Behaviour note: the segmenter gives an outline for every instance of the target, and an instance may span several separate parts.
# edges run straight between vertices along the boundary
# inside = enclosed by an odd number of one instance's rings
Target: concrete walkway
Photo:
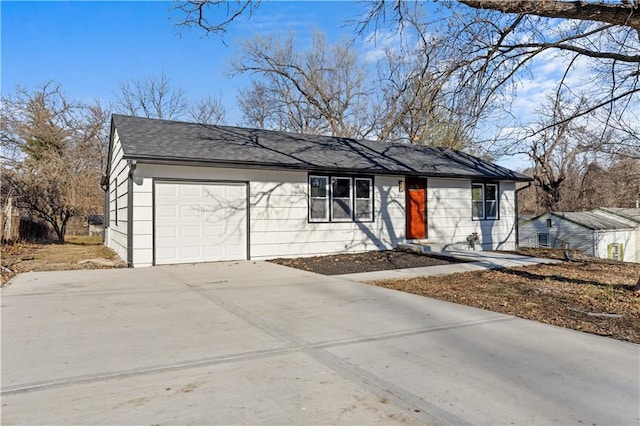
[[[9,286],[2,288],[2,425],[79,424],[406,424],[570,424],[637,425],[640,417],[639,346],[495,313],[341,279],[314,274],[264,262],[235,262],[133,269],[32,273],[17,275]]]
[[[491,269],[495,269],[534,265],[539,264],[548,264],[561,263],[560,260],[540,258],[525,256],[509,253],[486,251],[448,250],[440,250],[435,252],[429,252],[425,251],[425,254],[433,254],[467,261],[470,263],[454,263],[446,265],[378,271],[337,275],[339,278],[362,282],[393,279],[405,279],[423,276],[437,276],[448,275],[456,273]]]

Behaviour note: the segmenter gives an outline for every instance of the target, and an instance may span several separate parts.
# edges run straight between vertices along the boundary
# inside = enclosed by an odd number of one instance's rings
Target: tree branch
[[[638,2],[604,3],[600,2],[582,1],[536,0],[515,0],[511,1],[497,0],[458,0],[463,4],[476,9],[485,9],[494,10],[506,13],[525,14],[543,17],[596,21],[610,23],[616,25],[630,27],[640,32],[640,11]]]

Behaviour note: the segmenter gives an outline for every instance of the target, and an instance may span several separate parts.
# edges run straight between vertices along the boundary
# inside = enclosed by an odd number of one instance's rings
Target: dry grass
[[[33,271],[50,271],[84,269],[92,269],[104,267],[96,264],[86,264],[79,263],[89,259],[104,259],[114,261],[115,266],[124,266],[113,251],[103,245],[101,237],[75,236],[68,236],[65,244],[43,243],[25,243],[3,244],[1,250],[1,263],[3,267],[2,274],[2,284],[6,283],[12,276],[18,273]],[[8,268],[10,272],[3,269]]]

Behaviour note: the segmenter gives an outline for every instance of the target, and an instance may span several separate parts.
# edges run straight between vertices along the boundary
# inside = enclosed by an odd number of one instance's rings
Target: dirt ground
[[[2,269],[1,273],[3,286],[12,276],[18,273],[33,271],[47,271],[85,269],[95,269],[127,266],[118,259],[113,251],[103,245],[101,237],[75,236],[68,236],[65,244],[43,243],[31,243],[21,242],[10,244],[2,244],[0,253]]]
[[[460,273],[444,276],[397,280],[375,281],[370,284],[512,315],[532,320],[636,343],[640,343],[640,292],[631,290],[640,277],[640,264],[605,261],[589,258],[572,251],[568,256],[575,260],[555,265],[540,265],[508,269]],[[394,257],[396,252],[371,252],[355,255],[322,256],[314,258],[280,259],[276,263],[325,274],[348,273],[342,271],[359,271],[403,268],[390,263],[384,268],[378,268],[385,256]],[[405,263],[412,266],[429,266],[429,262],[439,262],[443,260],[401,251]],[[543,250],[527,249],[518,253],[564,260],[564,251],[549,249]],[[377,269],[368,268],[369,263]]]
[[[297,258],[283,258],[271,260],[271,262],[300,269],[327,275],[334,275],[397,269],[443,265],[463,262],[458,260],[444,257],[430,256],[422,256],[408,251],[398,250],[391,250],[387,251],[373,251],[361,253],[320,256]]]

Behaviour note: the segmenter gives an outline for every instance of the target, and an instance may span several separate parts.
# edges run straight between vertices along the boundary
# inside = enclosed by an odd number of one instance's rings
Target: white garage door
[[[247,213],[245,184],[213,183],[156,182],[155,189],[155,264],[191,263],[199,262],[246,259],[246,227]]]

